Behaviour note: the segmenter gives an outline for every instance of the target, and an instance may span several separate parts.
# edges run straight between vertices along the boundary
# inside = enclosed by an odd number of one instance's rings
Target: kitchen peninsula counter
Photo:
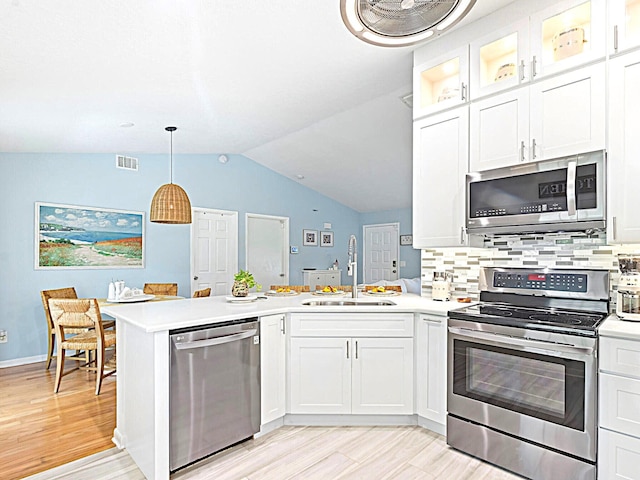
[[[321,300],[332,301],[353,300],[349,293],[342,296],[321,296],[308,293],[302,294],[288,297],[268,296],[266,300],[259,299],[248,303],[235,303],[227,301],[225,296],[208,297],[166,302],[115,304],[101,309],[102,312],[128,323],[148,333],[213,324],[248,317],[257,317],[275,314],[301,312],[329,313],[334,312],[363,312],[378,313],[382,312],[405,313],[429,313],[437,315],[445,315],[447,311],[468,306],[469,304],[452,301],[446,302],[430,300],[415,294],[404,293],[396,296],[374,296],[360,293],[356,301],[363,302],[389,300],[397,305],[329,306],[304,306],[303,302],[311,300]]]
[[[311,300],[352,300],[351,296],[321,296],[306,293],[289,297],[272,296],[247,303],[233,303],[220,296],[151,303],[134,303],[109,305],[101,309],[103,313],[117,319],[117,420],[113,440],[118,447],[125,449],[147,478],[158,480],[169,480],[169,436],[170,346],[169,335],[171,330],[209,325],[238,319],[299,312],[316,313],[395,313],[428,314],[444,316],[448,310],[469,306],[465,303],[432,301],[414,294],[383,296],[359,295],[358,302],[391,300],[396,305],[338,306],[304,306],[303,302]]]

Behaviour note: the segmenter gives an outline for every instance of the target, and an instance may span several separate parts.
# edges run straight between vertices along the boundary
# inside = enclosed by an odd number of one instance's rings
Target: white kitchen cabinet
[[[430,422],[428,426],[438,433],[444,434],[446,423],[446,403],[447,339],[446,317],[422,314],[416,324],[416,413]]]
[[[290,413],[316,414],[321,413],[346,414],[351,413],[351,359],[349,350],[351,339],[337,338],[291,337],[290,345]]]
[[[609,40],[609,50],[610,54],[614,54],[619,53],[640,45],[640,0],[609,0],[609,28],[608,32]]]
[[[553,158],[604,149],[605,145],[605,64],[601,63],[573,71],[473,103],[470,108],[470,171],[477,171],[515,165],[519,163]]]
[[[303,270],[303,284],[309,286],[312,291],[319,287],[321,288],[325,286],[336,286],[341,285],[341,270]]]
[[[286,403],[286,316],[282,314],[265,316],[260,318],[261,356],[261,424],[266,424],[285,415]]]
[[[293,313],[291,317],[289,370],[290,414],[413,414],[413,314],[322,313]]]
[[[469,50],[467,45],[449,53],[414,67],[413,72],[413,118],[415,119],[465,103],[469,100],[468,92],[469,80]]]
[[[291,339],[290,384],[291,398],[290,413],[297,414],[413,414],[413,340],[409,338],[355,338],[295,337]]]
[[[529,80],[529,26],[528,17],[518,22],[495,30],[489,34],[473,41],[470,45],[470,95],[472,101],[482,97],[515,87]]]
[[[467,236],[465,232],[465,176],[468,171],[469,106],[463,106],[414,122],[413,131],[413,248],[462,246],[467,244]]]
[[[531,53],[530,78],[534,80],[577,67],[596,60],[604,58],[606,51],[605,33],[606,29],[606,0],[563,0],[555,3],[551,6],[530,16]]]
[[[640,136],[637,131],[640,121],[640,51],[619,56],[609,62],[609,138],[608,161],[608,222],[607,235],[609,243],[640,243],[640,216],[637,212],[637,207],[640,203],[640,192],[636,179],[640,177]]]
[[[474,172],[507,166],[528,160],[529,144],[529,87],[523,87],[475,102],[470,107],[470,171]]]
[[[602,335],[599,344],[600,363],[599,368],[599,443],[598,478],[603,480],[618,479],[629,479],[640,480],[640,407],[640,340],[631,340],[623,338],[610,338]]]

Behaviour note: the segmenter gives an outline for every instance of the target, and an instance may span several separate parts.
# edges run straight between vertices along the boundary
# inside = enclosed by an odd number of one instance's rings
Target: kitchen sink
[[[309,306],[392,306],[397,304],[389,300],[369,301],[345,300],[310,300],[302,303],[302,305]]]

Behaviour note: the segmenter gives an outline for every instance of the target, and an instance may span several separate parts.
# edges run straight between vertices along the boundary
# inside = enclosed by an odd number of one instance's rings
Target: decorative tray
[[[129,297],[117,299],[111,299],[107,298],[107,303],[128,303],[143,302],[151,300],[155,298],[155,295],[149,294],[143,294],[141,295],[136,295]]]
[[[247,295],[249,296],[242,297],[230,296],[226,296],[225,298],[228,302],[233,303],[239,304],[246,303],[250,303],[257,300],[257,295]]]
[[[288,292],[284,291],[285,292],[278,292],[274,290],[270,290],[266,292],[265,291],[265,295],[274,296],[281,296],[285,297],[290,296],[294,296],[299,295],[299,292],[292,290]]]
[[[364,292],[364,294],[372,296],[397,296],[401,294],[401,293],[396,291],[390,290],[386,290],[388,291],[380,292],[370,291]]]

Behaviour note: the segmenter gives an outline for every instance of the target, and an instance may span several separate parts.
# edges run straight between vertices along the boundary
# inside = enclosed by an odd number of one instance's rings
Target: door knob
[[[194,276],[193,278],[194,280],[198,280],[199,277],[198,276]]]

